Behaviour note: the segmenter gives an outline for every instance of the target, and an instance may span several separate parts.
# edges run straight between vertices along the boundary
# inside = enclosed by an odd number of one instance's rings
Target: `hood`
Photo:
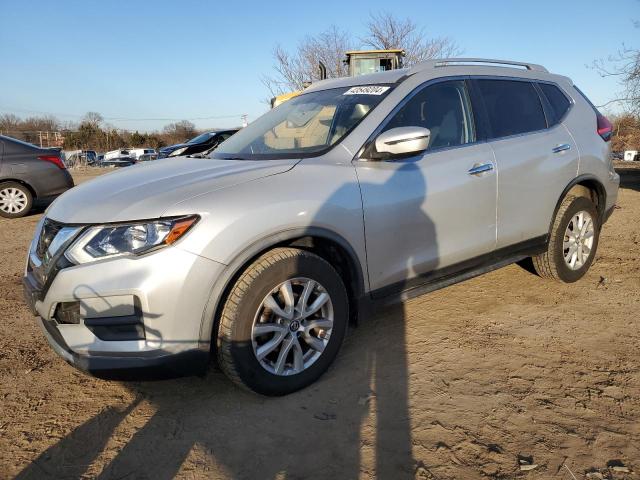
[[[275,160],[261,161],[196,159],[183,157],[176,157],[166,160],[158,160],[125,168],[96,178],[70,190],[61,196],[51,205],[46,214],[51,219],[64,223],[90,224],[158,218],[173,205],[199,195],[260,178],[285,172],[291,169],[299,160]]]

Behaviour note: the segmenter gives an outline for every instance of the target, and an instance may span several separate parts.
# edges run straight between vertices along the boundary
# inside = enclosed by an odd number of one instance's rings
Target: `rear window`
[[[549,124],[551,126],[560,122],[570,107],[570,102],[564,93],[555,85],[543,83],[538,83],[539,86],[547,100],[548,100],[550,113]]]
[[[533,84],[527,81],[501,80],[478,80],[477,85],[483,97],[489,119],[491,134],[491,138],[497,138],[541,130],[547,127],[546,121],[539,96]]]

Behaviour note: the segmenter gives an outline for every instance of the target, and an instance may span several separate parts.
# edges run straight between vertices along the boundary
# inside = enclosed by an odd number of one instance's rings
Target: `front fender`
[[[226,265],[225,273],[218,278],[212,292],[209,304],[203,316],[202,339],[208,341],[218,304],[230,281],[247,261],[271,246],[306,235],[318,235],[337,242],[350,252],[361,271],[363,290],[368,290],[362,203],[356,173],[351,163],[339,164],[310,159],[308,163],[303,162],[289,171],[207,194],[182,203],[164,213],[168,216],[198,213],[202,218],[194,230],[178,243],[177,247]]]

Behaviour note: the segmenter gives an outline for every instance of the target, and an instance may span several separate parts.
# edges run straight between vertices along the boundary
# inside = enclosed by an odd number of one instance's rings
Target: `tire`
[[[344,284],[335,269],[326,261],[313,253],[293,248],[276,248],[259,257],[245,270],[234,284],[225,301],[216,335],[217,356],[220,367],[230,379],[240,386],[261,394],[271,396],[285,395],[306,387],[318,379],[329,367],[334,360],[345,336],[349,316],[348,297]],[[311,312],[315,304],[323,304],[319,311],[295,322],[300,310]],[[275,349],[259,360],[258,355],[277,342],[279,338],[283,338]],[[288,305],[295,305],[296,309],[290,317],[279,316],[278,312],[285,314]],[[310,293],[305,296],[310,302],[308,310],[302,300],[308,284]],[[325,330],[311,327],[321,323],[332,326]],[[276,329],[261,336],[257,329]],[[293,301],[286,302],[286,292],[292,294]],[[323,350],[317,349],[318,341],[324,344]],[[293,345],[290,350],[285,350],[289,343]],[[280,361],[283,350],[285,360]],[[326,321],[332,316],[333,323]],[[276,305],[268,300],[276,300]]]
[[[16,182],[5,182],[0,184],[0,216],[7,218],[17,218],[25,216],[31,210],[33,203],[33,196],[28,188],[21,184]]]
[[[561,204],[556,214],[550,234],[547,251],[539,255],[532,257],[533,265],[536,271],[541,277],[548,278],[567,283],[575,282],[584,276],[593,262],[597,249],[601,225],[599,214],[593,202],[587,197],[568,195]],[[577,261],[573,267],[569,264],[572,262],[564,259],[569,252],[564,240],[571,241],[570,237],[566,236],[570,223],[574,221],[573,229],[577,223],[574,218],[582,212],[586,213],[591,219],[594,233],[588,238],[593,238],[588,254],[579,265]],[[587,233],[581,241],[588,242]],[[577,253],[570,256],[572,260],[577,257]],[[585,219],[584,223],[588,223]],[[586,252],[586,249],[581,251]]]

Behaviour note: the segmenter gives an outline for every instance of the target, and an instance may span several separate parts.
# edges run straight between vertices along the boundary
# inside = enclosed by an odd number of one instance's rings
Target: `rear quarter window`
[[[541,130],[547,128],[546,120],[540,98],[533,84],[528,81],[506,80],[488,80],[477,79],[478,89],[483,98],[490,126],[491,138],[498,138]]]
[[[560,88],[552,84],[538,83],[538,85],[546,98],[548,102],[550,118],[549,119],[549,127],[560,122],[570,107],[570,102],[565,94],[562,92]]]

